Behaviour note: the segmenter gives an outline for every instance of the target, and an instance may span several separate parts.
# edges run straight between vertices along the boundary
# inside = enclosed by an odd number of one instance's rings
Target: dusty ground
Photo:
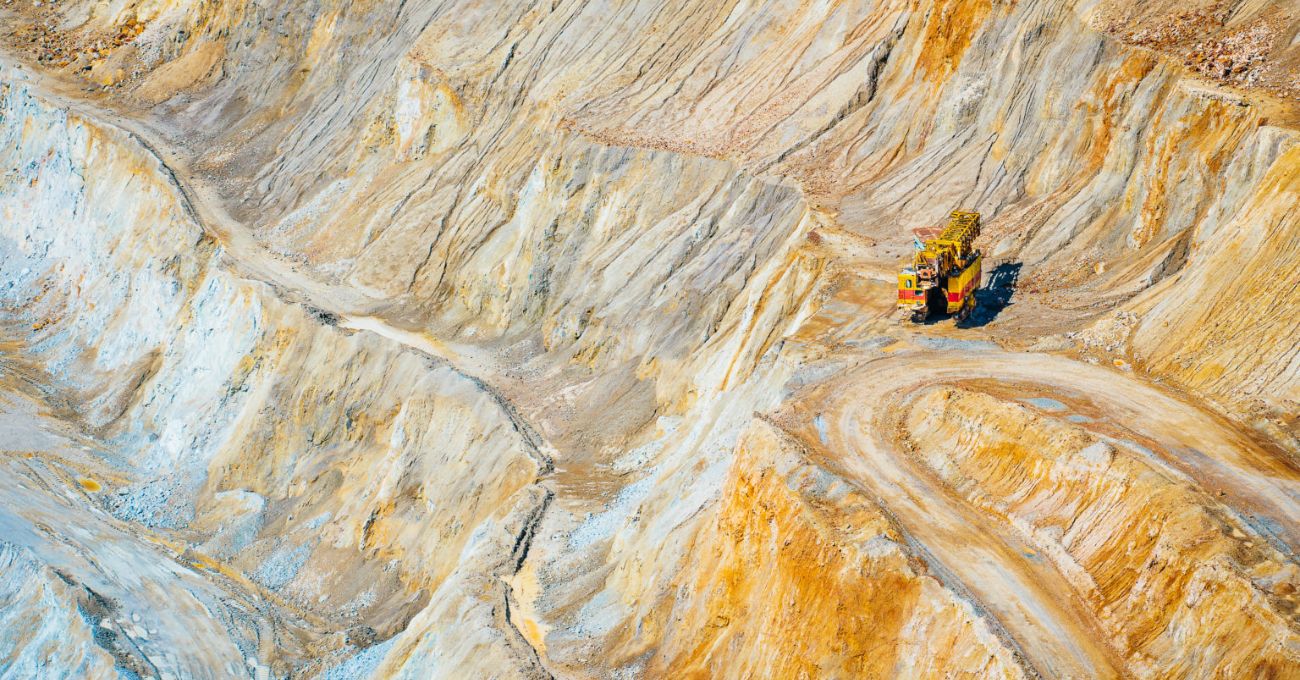
[[[1065,2],[695,3],[303,3],[280,7],[242,2],[64,2],[0,8],[0,151],[8,168],[0,181],[0,421],[7,501],[0,503],[0,676],[267,677],[1291,677],[1299,666],[1300,314],[1293,293],[1300,267],[1300,135],[1296,126],[1296,10],[1284,3]],[[894,313],[894,278],[912,227],[937,223],[955,206],[985,213],[986,287],[971,323],[903,324]]]

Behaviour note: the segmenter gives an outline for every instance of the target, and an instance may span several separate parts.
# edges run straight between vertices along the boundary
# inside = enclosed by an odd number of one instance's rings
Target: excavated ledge
[[[23,353],[50,371],[42,389],[111,454],[84,464],[104,471],[86,484],[88,508],[62,516],[27,513],[21,522],[48,524],[78,553],[76,514],[100,505],[133,526],[118,540],[189,544],[181,563],[231,577],[244,596],[283,602],[281,615],[307,627],[304,650],[265,648],[251,657],[282,670],[295,654],[309,658],[352,645],[325,631],[364,624],[372,643],[401,631],[438,585],[457,570],[475,570],[456,559],[472,528],[496,516],[502,501],[532,484],[550,463],[501,399],[481,382],[419,352],[370,334],[341,331],[301,306],[281,301],[270,287],[231,274],[222,251],[193,222],[168,171],[130,136],[49,107],[20,86],[9,85],[3,96],[6,148],[22,174],[7,176],[3,212],[36,216],[5,236],[4,268],[21,274],[3,299],[9,326],[29,325]],[[481,460],[479,471],[431,478],[426,471]],[[448,496],[480,497],[459,510],[440,511],[430,500]],[[127,592],[123,608],[167,607],[144,593]],[[184,675],[185,657],[171,657],[171,673]],[[396,549],[404,544],[413,549],[404,565]],[[75,292],[49,281],[78,280]],[[388,423],[386,433],[373,429],[379,418]],[[439,547],[427,559],[418,546]],[[302,450],[319,452],[315,460],[301,457]],[[293,413],[289,422],[265,416]],[[42,642],[18,638],[20,648]],[[155,658],[155,673],[170,667]]]
[[[1279,552],[1242,517],[1130,443],[1094,434],[1082,426],[977,392],[947,387],[930,389],[916,396],[904,420],[912,450],[955,494],[1017,528],[1074,583],[1075,590],[1085,597],[1135,672],[1144,677],[1183,677],[1200,673],[1264,677],[1280,675],[1299,663],[1300,625],[1296,597],[1300,574],[1292,557]],[[1238,642],[1227,646],[1220,643],[1223,630],[1238,631]]]
[[[372,2],[257,3],[245,0],[63,1],[0,7],[0,497],[0,676],[267,677],[1282,677],[1298,665],[1296,548],[1300,547],[1300,316],[1287,310],[1300,269],[1300,119],[1295,98],[1298,18],[1277,3],[947,0],[843,3]],[[897,324],[894,282],[914,227],[936,224],[955,208],[982,211],[987,284],[970,323]]]

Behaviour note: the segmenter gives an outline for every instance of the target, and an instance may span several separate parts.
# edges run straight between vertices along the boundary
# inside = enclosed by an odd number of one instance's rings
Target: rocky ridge
[[[67,675],[199,676],[212,669],[251,677],[733,675],[1172,677],[1276,673],[1295,667],[1294,573],[1297,514],[1295,314],[1284,313],[1297,266],[1295,93],[1286,79],[1296,19],[1282,7],[1250,2],[1188,10],[1063,1],[828,4],[675,2],[664,5],[308,2],[280,8],[249,2],[62,3],[4,8],[3,124],[3,376],[10,502],[3,507],[3,616],[47,609],[49,623],[0,635],[0,665]],[[891,321],[892,275],[911,227],[934,222],[956,204],[984,211],[993,283],[977,328],[901,327]],[[1038,393],[1071,412],[1046,416],[1011,402]]]

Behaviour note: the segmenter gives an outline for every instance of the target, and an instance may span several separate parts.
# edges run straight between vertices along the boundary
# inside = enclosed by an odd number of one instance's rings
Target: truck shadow
[[[1004,262],[997,265],[988,275],[984,285],[976,293],[977,307],[968,319],[958,325],[964,328],[981,327],[996,319],[1003,309],[1012,304],[1016,286],[1022,266],[1021,262]]]

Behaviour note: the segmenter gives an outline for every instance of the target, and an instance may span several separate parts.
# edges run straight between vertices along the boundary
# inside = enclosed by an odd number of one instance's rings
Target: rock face
[[[939,387],[916,399],[906,425],[915,436],[917,453],[936,474],[974,505],[1020,528],[1073,581],[1138,675],[1184,677],[1213,666],[1232,676],[1276,677],[1290,671],[1291,660],[1284,651],[1296,647],[1296,565],[1267,543],[1252,539],[1240,518],[1209,496],[1183,485],[1181,479],[1123,444],[1115,445],[1079,426],[982,393]],[[1236,631],[1233,645],[1221,644],[1224,629]]]
[[[1300,301],[1300,41],[1300,9],[1285,3],[943,0],[848,3],[312,2],[62,0],[0,7],[0,487],[0,677],[1295,677],[1300,666]],[[983,212],[987,286],[972,324],[900,325],[894,318],[893,272],[910,250],[910,228],[939,222],[954,207]]]

